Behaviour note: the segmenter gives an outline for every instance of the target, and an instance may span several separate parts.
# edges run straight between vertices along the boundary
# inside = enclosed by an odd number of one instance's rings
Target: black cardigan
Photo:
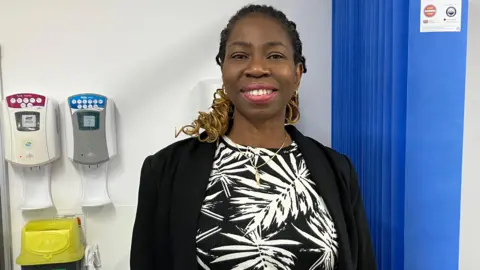
[[[133,231],[130,261],[131,270],[197,270],[196,247],[197,223],[212,167],[216,143],[203,143],[194,137],[176,142],[145,159],[141,171],[137,211]],[[336,226],[339,244],[339,270],[376,270],[377,268],[369,230],[359,189],[356,172],[348,158],[304,135],[293,126],[286,126],[287,131],[298,146],[302,153],[313,180],[317,185],[319,194],[323,197]]]

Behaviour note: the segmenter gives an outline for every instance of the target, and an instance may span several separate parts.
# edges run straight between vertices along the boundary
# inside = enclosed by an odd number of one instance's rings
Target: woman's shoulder
[[[331,147],[326,146],[321,143],[318,141],[310,137],[305,137],[316,144],[323,152],[327,158],[330,162],[333,169],[338,171],[345,177],[350,177],[351,174],[354,169],[352,163],[350,159],[347,155],[340,152]]]
[[[348,161],[348,157],[340,152],[336,150],[331,147],[325,145],[313,138],[306,136],[305,135],[306,138],[317,145],[320,149],[324,151],[326,155],[332,158],[336,161],[340,160],[345,161],[346,158]]]
[[[154,153],[146,157],[151,164],[155,165],[163,163],[170,163],[174,161],[177,161],[181,158],[186,156],[191,155],[200,149],[211,148],[215,144],[211,143],[202,142],[196,137],[192,137],[180,140],[179,140],[168,145]]]

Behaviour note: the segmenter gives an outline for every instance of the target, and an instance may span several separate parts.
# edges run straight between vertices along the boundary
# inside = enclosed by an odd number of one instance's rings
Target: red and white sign
[[[431,18],[435,16],[437,12],[437,10],[436,6],[429,4],[431,5],[427,5],[424,9],[424,13],[426,17]]]

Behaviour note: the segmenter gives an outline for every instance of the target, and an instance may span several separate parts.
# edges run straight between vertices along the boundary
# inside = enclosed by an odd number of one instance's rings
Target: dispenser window
[[[95,130],[99,129],[99,122],[100,116],[99,112],[96,112],[90,111],[88,112],[78,112],[78,117],[77,115],[79,128],[81,130]]]
[[[38,112],[31,112],[25,111],[27,112],[19,112],[15,113],[16,123],[18,132],[19,131],[36,131],[40,129],[40,113]]]
[[[36,119],[36,115],[22,115],[22,127],[25,128],[35,128],[37,123]]]
[[[95,117],[96,116],[86,115],[82,117],[84,118],[83,119],[84,127],[89,128],[95,127],[96,120]]]

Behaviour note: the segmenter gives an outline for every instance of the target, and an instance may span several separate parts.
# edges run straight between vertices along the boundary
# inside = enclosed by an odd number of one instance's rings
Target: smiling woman
[[[293,30],[294,41],[299,37],[294,25],[285,18],[281,18],[287,23],[280,24],[275,17],[267,16],[260,12],[251,12],[249,13],[240,13],[227,28],[228,39],[226,36],[225,49],[220,51],[218,60],[222,68],[222,76],[224,83],[225,92],[228,98],[234,105],[234,115],[236,119],[233,124],[232,134],[236,134],[235,129],[242,129],[248,125],[269,125],[285,121],[285,107],[291,99],[295,104],[299,101],[296,97],[302,74],[304,72],[305,60],[301,55],[301,42],[292,42],[289,33]],[[243,143],[242,136],[237,136],[236,141]],[[272,138],[272,144],[277,139],[277,144],[283,138],[276,138]],[[294,43],[298,43],[298,51],[294,51]],[[297,117],[288,122],[297,122]],[[256,92],[252,95],[253,90],[263,90]],[[294,105],[297,110],[298,115],[298,104]],[[274,126],[283,130],[278,124]],[[274,132],[280,135],[285,132]],[[296,54],[301,56],[295,59]],[[279,147],[279,144],[271,146]]]
[[[302,54],[302,43],[296,28],[296,24],[288,19],[285,14],[271,7],[251,5],[238,11],[231,19],[221,34],[219,50],[216,60],[222,69],[223,88],[218,90],[212,105],[212,114],[200,113],[199,117],[190,125],[186,126],[180,131],[190,135],[200,135],[200,129],[205,129],[206,137],[201,139],[210,142],[214,142],[222,135],[233,129],[240,129],[251,124],[263,126],[268,129],[273,120],[293,124],[297,123],[300,118],[298,94],[298,90],[303,73],[307,71],[305,58]],[[277,138],[277,144],[272,147],[277,147],[283,138]],[[275,125],[277,130],[283,130],[282,126]],[[230,121],[235,114],[236,121]],[[243,139],[239,138],[238,143],[243,143]],[[277,134],[283,134],[283,132],[271,132]]]
[[[170,145],[145,159],[141,175],[138,206],[132,241],[131,270],[158,269],[266,269],[376,270],[376,265],[355,171],[348,158],[303,135],[292,125],[299,120],[298,91],[302,76],[306,72],[305,59],[302,54],[302,44],[295,24],[280,11],[270,6],[248,5],[233,16],[222,32],[217,60],[222,72],[223,88],[217,91],[209,112],[201,112],[195,121],[179,131],[194,137]]]

